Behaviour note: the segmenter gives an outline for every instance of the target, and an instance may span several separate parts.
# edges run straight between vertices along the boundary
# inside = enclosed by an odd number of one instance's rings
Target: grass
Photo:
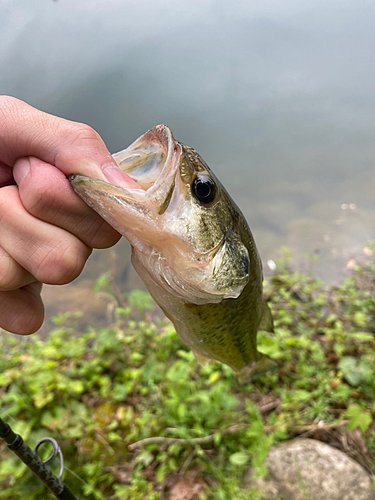
[[[177,484],[191,490],[187,498],[216,499],[258,499],[262,496],[255,490],[241,488],[243,472],[251,466],[254,476],[266,474],[264,460],[271,445],[298,435],[313,435],[317,428],[329,443],[331,429],[340,429],[343,434],[353,430],[361,445],[353,448],[353,456],[364,443],[369,450],[359,458],[370,472],[375,467],[375,379],[373,375],[375,364],[375,257],[355,267],[352,275],[340,287],[323,283],[310,274],[290,271],[287,261],[279,263],[276,272],[266,285],[265,292],[275,317],[275,334],[259,333],[259,350],[280,361],[281,371],[267,374],[253,384],[243,387],[238,384],[228,367],[219,363],[200,366],[189,349],[180,342],[171,324],[157,318],[147,295],[137,290],[124,300],[115,294],[119,302],[114,323],[107,328],[76,331],[74,313],[55,317],[55,326],[45,342],[35,335],[22,342],[13,336],[2,334],[0,344],[3,354],[0,360],[0,414],[32,447],[39,438],[53,436],[61,446],[67,467],[63,479],[78,499],[141,500],[172,499]],[[53,498],[17,458],[0,442],[0,500]],[[111,288],[107,277],[100,280],[99,287]]]

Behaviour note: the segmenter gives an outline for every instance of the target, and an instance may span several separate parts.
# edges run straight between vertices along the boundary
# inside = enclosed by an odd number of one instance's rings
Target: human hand
[[[40,295],[42,283],[55,284],[66,284],[75,279],[81,272],[93,248],[108,248],[116,243],[121,236],[83,202],[73,191],[66,176],[77,173],[108,181],[121,177],[121,173],[99,135],[87,125],[69,121],[40,111],[12,97],[0,96],[0,328],[19,334],[31,334],[41,326],[44,316],[44,307]]]

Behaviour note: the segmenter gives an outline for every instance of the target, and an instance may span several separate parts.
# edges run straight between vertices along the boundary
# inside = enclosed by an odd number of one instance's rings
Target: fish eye
[[[193,193],[197,200],[204,204],[208,204],[212,202],[215,198],[216,194],[216,187],[213,181],[209,178],[201,178],[197,177],[193,182],[192,187]]]

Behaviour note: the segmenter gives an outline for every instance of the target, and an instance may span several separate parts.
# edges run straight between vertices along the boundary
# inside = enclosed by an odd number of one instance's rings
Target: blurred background
[[[286,245],[291,249],[293,265],[304,270],[311,269],[327,281],[340,281],[350,270],[368,239],[374,239],[375,145],[375,4],[369,1],[301,0],[267,1],[173,0],[57,0],[0,0],[0,93],[15,96],[44,111],[91,125],[99,132],[112,153],[122,149],[157,123],[167,123],[178,140],[195,148],[215,172],[243,211],[254,234],[267,274],[280,256],[280,247]],[[47,315],[66,309],[73,296],[80,309],[87,300],[86,293],[101,273],[113,266],[111,251],[96,251],[90,259],[85,271],[75,284],[63,287],[45,287]],[[129,266],[129,247],[125,241],[117,246],[117,277],[129,288],[141,285]],[[319,256],[314,263],[309,255]]]

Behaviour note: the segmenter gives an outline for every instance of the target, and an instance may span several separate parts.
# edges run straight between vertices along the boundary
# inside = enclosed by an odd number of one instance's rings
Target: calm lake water
[[[339,280],[346,275],[367,239],[375,239],[374,215],[375,171],[375,5],[371,2],[293,0],[261,2],[208,0],[192,1],[79,0],[70,0],[0,0],[0,93],[14,95],[43,110],[69,119],[88,123],[100,133],[111,151],[123,149],[141,134],[158,123],[168,123],[177,139],[195,148],[217,174],[242,209],[252,229],[267,272],[267,260],[277,260],[282,244],[292,250],[294,265],[305,270],[312,266],[304,255],[320,255],[313,269],[326,280]],[[76,285],[85,301],[85,290],[109,265],[109,252],[96,252]],[[128,268],[129,249],[123,242],[117,248],[122,278],[127,279],[128,286],[138,286],[137,280]],[[62,310],[68,306],[69,286],[54,290],[47,286],[45,295],[48,305],[60,300]]]

